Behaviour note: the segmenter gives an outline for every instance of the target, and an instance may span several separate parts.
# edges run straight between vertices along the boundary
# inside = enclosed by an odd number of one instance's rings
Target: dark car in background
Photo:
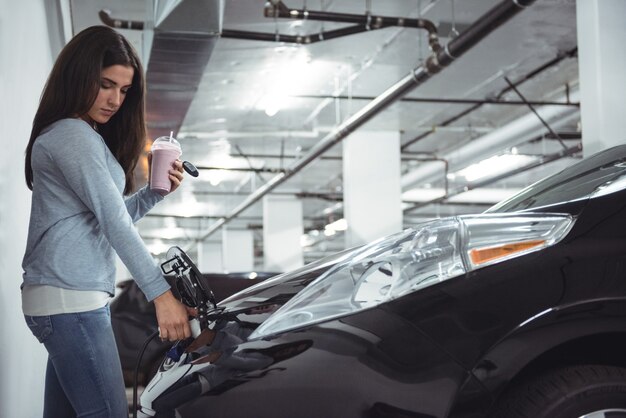
[[[133,279],[128,279],[117,284],[119,291],[110,306],[112,325],[121,362],[125,384],[128,388],[133,385],[134,372],[140,352],[148,337],[158,329],[154,304],[148,301]],[[213,273],[203,274],[202,278],[213,291],[216,303],[235,293],[278,274],[270,272],[242,272],[240,273]],[[155,373],[168,349],[173,345],[169,341],[160,341],[157,337],[146,346],[138,373],[138,385],[144,386]],[[177,293],[172,277],[165,276],[176,295]]]
[[[209,417],[213,418],[262,417],[472,418],[485,417],[520,418],[602,418],[626,416],[626,145],[601,152],[531,186],[482,214],[438,219],[264,281],[207,308],[211,320],[193,342],[184,342],[180,356],[167,358],[141,397],[141,416]]]

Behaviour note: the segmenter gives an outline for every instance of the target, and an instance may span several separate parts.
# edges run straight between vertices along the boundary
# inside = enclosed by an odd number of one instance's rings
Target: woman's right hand
[[[191,336],[191,332],[188,319],[189,313],[187,307],[175,298],[170,289],[168,291],[157,297],[154,300],[156,311],[157,320],[159,328],[159,335],[162,340],[166,340],[173,341],[185,339]]]

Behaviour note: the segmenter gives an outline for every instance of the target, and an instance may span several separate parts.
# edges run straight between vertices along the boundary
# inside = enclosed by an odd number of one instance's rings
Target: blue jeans
[[[87,417],[92,418],[128,418],[128,408],[120,361],[111,325],[109,306],[85,312],[44,316],[25,316],[26,321],[32,332],[45,347],[49,354],[46,373],[43,418]]]

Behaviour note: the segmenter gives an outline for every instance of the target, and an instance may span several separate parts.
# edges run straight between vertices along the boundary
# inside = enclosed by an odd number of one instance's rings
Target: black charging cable
[[[140,352],[137,359],[135,368],[134,372],[133,383],[133,418],[137,418],[137,394],[138,378],[138,374],[142,358],[145,351],[149,343],[158,335],[159,335],[159,331],[155,331],[146,339]]]

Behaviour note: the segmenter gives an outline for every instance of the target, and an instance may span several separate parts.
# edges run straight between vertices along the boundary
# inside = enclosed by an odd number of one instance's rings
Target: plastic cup
[[[149,180],[151,190],[163,195],[168,194],[171,190],[171,181],[169,178],[169,170],[173,169],[175,161],[182,155],[182,149],[179,142],[170,134],[170,137],[165,136],[157,138],[153,143],[151,148],[152,156],[151,174]]]

